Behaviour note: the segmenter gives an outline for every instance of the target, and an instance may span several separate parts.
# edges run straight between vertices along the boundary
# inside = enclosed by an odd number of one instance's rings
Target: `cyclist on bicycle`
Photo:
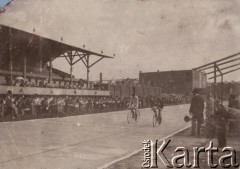
[[[152,109],[155,114],[155,117],[157,117],[157,119],[159,122],[160,123],[162,119],[161,110],[162,112],[163,106],[163,102],[161,98],[157,98],[156,100],[152,99],[151,102],[152,100]]]
[[[139,100],[138,96],[135,95],[135,93],[133,93],[130,99],[130,102],[129,107],[131,110],[134,118],[137,119],[137,110],[139,106]]]

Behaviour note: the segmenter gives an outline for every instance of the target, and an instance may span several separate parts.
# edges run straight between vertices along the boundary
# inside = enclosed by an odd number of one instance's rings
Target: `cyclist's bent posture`
[[[138,96],[135,95],[135,93],[133,93],[130,99],[130,102],[129,107],[131,110],[133,114],[133,116],[136,120],[137,116],[137,111],[139,104],[139,100]]]
[[[159,121],[160,123],[162,119],[161,112],[163,108],[163,102],[161,98],[157,98],[156,101],[152,100],[152,108],[156,116]]]

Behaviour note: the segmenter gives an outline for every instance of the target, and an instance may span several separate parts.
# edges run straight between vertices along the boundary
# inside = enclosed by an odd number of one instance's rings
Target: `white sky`
[[[69,44],[81,47],[85,44],[86,48],[96,52],[103,50],[105,55],[111,55],[116,54],[115,59],[106,59],[97,64],[90,72],[90,76],[91,80],[99,80],[99,72],[103,72],[103,79],[136,78],[140,70],[144,71],[142,72],[190,69],[229,55],[240,52],[240,0],[137,0],[31,0],[14,0],[12,4],[7,8],[5,13],[0,13],[0,23],[30,32],[35,28],[37,33],[43,36],[60,41],[63,36],[63,42]],[[83,63],[78,63],[74,69],[75,77],[86,78],[86,71]],[[54,67],[65,71],[69,71],[69,67],[65,60],[55,60]],[[226,80],[240,80],[237,72],[226,77]]]

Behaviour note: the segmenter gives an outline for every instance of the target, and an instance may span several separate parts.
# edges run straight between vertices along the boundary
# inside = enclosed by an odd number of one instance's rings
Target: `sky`
[[[85,49],[89,49],[95,52],[99,52],[103,51],[105,55],[113,56],[115,53],[115,59],[105,59],[97,64],[91,69],[90,76],[90,80],[98,80],[100,71],[103,73],[103,79],[109,79],[137,78],[140,71],[144,72],[176,70],[187,70],[227,56],[233,54],[240,52],[240,0],[136,0],[33,0],[15,0],[7,7],[5,12],[0,14],[0,23],[6,25],[30,32],[34,29],[36,34],[59,41],[63,36],[63,42],[72,45],[81,47],[85,44]],[[78,63],[74,68],[73,72],[76,77],[86,79],[86,70],[83,63]],[[53,64],[54,68],[69,72],[69,66],[65,60],[60,59],[56,59]],[[239,72],[235,72],[225,78],[225,80],[232,81],[240,81]]]

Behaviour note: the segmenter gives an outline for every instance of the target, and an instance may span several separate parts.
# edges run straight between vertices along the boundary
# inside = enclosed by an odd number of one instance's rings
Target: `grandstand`
[[[57,94],[76,93],[74,94],[82,93],[91,94],[88,92],[77,92],[76,90],[93,90],[93,83],[89,79],[90,68],[103,59],[108,58],[113,58],[113,57],[105,55],[73,46],[37,35],[33,33],[30,33],[10,27],[4,25],[0,25],[0,37],[1,35],[0,44],[0,57],[1,61],[0,66],[0,83],[1,87],[0,93],[2,94],[6,93],[6,86],[11,86],[12,91],[17,93],[12,94],[19,94],[19,88],[23,88],[24,94],[32,94],[34,90],[38,93],[43,93],[51,95]],[[77,79],[72,75],[73,66],[80,61],[84,64],[87,70],[87,80]],[[52,67],[52,63],[55,59],[60,57],[65,58],[67,62],[66,63],[70,65],[70,73],[63,72]],[[90,57],[94,56],[99,58],[96,62],[90,63]],[[103,95],[109,95],[109,92],[105,91],[97,91],[92,94],[100,93]],[[56,89],[59,88],[69,89],[70,92],[63,92],[64,90]],[[48,88],[57,88],[53,90],[49,90]],[[35,87],[35,89],[27,89],[31,87]],[[74,92],[70,90],[75,88]]]
[[[128,79],[118,80],[106,83],[102,79],[102,74],[100,74],[100,83],[91,82],[89,78],[90,69],[96,64],[103,59],[109,58],[113,57],[87,50],[50,39],[34,34],[3,25],[0,25],[0,54],[1,63],[0,64],[0,120],[26,119],[33,118],[55,117],[73,115],[78,115],[84,113],[91,113],[115,110],[122,110],[128,108],[129,98],[134,91],[139,97],[141,107],[149,107],[153,98],[162,96],[162,90],[161,86],[147,85],[140,83],[139,79]],[[86,80],[75,78],[72,73],[73,67],[81,61],[85,66],[87,71],[87,76]],[[70,71],[69,73],[53,68],[52,63],[56,58],[66,58],[66,63],[70,65]],[[163,97],[166,104],[176,104],[188,102],[185,98]],[[99,57],[95,62],[90,63],[90,57]],[[7,104],[7,101],[12,104]]]
[[[159,97],[162,93],[160,87],[150,86],[143,86],[138,79],[129,79],[119,80],[103,85],[103,83],[97,84],[89,80],[90,68],[103,59],[110,58],[114,58],[112,57],[67,44],[47,38],[41,36],[34,33],[31,33],[4,25],[0,25],[0,45],[0,57],[1,61],[0,66],[0,94],[5,94],[10,89],[15,95],[32,95],[36,94],[43,95],[59,95],[82,96],[110,96],[123,98],[126,97],[130,97],[132,92],[135,91],[138,96],[145,97]],[[87,74],[86,80],[80,79],[76,79],[72,74],[73,66],[80,62],[81,62],[85,65]],[[66,58],[66,63],[70,65],[70,72],[67,73],[52,67],[52,62],[57,58]],[[94,63],[90,63],[90,57],[94,56],[99,58]]]

